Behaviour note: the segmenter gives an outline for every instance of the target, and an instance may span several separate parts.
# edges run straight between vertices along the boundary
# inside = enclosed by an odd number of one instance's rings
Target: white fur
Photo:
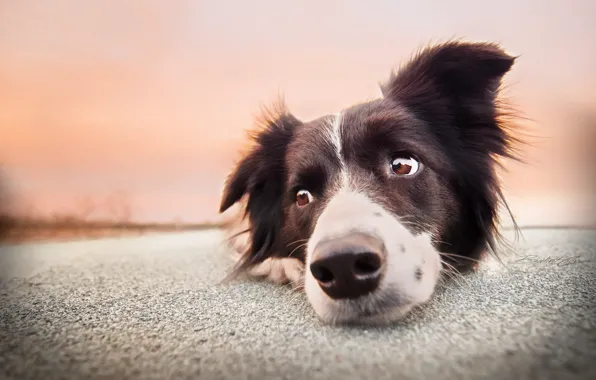
[[[332,120],[330,124],[331,129],[330,132],[330,140],[335,148],[336,156],[340,163],[340,189],[345,188],[349,186],[349,180],[347,168],[343,159],[342,154],[341,127],[342,128],[343,115],[342,112],[338,112],[338,113],[334,115]]]
[[[284,284],[289,283],[295,286],[301,286],[303,281],[304,266],[298,259],[290,258],[270,258],[250,269],[249,273],[251,276],[263,278],[268,281],[277,284]]]
[[[342,117],[342,113],[340,112],[333,116],[331,124],[331,129],[330,133],[331,141],[335,149],[338,158],[342,164],[342,168],[344,165],[341,153],[342,152],[341,133]]]
[[[362,193],[343,190],[336,194],[328,204],[318,220],[307,247],[306,267],[309,267],[315,247],[323,239],[338,237],[355,232],[370,234],[382,240],[387,250],[386,272],[382,279],[378,289],[370,295],[360,300],[335,300],[327,296],[321,289],[308,268],[305,272],[305,289],[308,299],[318,316],[324,321],[330,323],[355,321],[378,322],[385,322],[401,317],[413,307],[424,303],[430,299],[440,274],[440,256],[431,243],[430,235],[426,234],[415,236],[393,215]],[[387,310],[375,310],[375,304],[387,293],[398,294],[404,301]],[[362,318],[360,314],[363,309],[372,313],[379,312],[375,316]],[[423,271],[422,280],[416,280],[415,273],[418,267]]]

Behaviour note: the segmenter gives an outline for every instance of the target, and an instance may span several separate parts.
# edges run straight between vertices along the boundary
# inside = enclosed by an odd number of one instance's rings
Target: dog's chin
[[[401,320],[407,316],[413,308],[424,304],[432,297],[432,291],[422,295],[418,294],[416,299],[408,297],[398,296],[399,292],[388,289],[382,292],[378,291],[355,299],[333,300],[323,293],[314,279],[307,274],[304,285],[307,298],[319,320],[325,324],[334,325],[387,325]]]
[[[402,320],[414,308],[415,304],[407,304],[405,305],[397,305],[393,307],[380,309],[368,314],[362,314],[355,318],[348,318],[341,324],[352,325],[360,325],[383,326]]]
[[[337,315],[333,318],[325,320],[321,318],[324,323],[332,325],[347,325],[380,326],[385,326],[403,319],[413,308],[416,304],[408,304],[404,305],[396,305],[392,307],[387,307],[374,310],[347,312]]]

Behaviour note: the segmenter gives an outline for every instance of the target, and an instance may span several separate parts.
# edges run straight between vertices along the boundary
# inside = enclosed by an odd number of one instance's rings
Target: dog
[[[237,218],[224,226],[237,260],[233,274],[247,273],[278,284],[291,283],[304,290],[309,303],[320,320],[329,324],[358,323],[387,324],[401,319],[415,307],[424,305],[432,296],[443,273],[449,270],[468,271],[488,252],[494,251],[499,234],[498,207],[502,201],[506,205],[497,171],[501,159],[517,159],[514,150],[515,135],[504,119],[505,114],[500,97],[503,77],[510,71],[517,57],[508,54],[498,43],[449,41],[423,48],[381,84],[381,97],[308,121],[297,119],[283,103],[264,112],[252,137],[253,146],[234,167],[225,182],[219,212],[225,213],[235,206]]]

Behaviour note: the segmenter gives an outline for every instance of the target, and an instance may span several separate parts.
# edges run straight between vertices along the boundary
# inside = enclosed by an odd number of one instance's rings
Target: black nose
[[[324,257],[316,258],[310,265],[310,270],[313,276],[318,282],[322,290],[330,297],[335,299],[356,298],[364,295],[373,291],[378,287],[381,275],[382,259],[381,255],[374,252],[360,252],[351,250],[346,252],[332,252],[322,255]]]

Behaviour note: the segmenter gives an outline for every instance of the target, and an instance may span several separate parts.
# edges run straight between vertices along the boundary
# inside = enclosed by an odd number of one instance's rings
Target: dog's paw
[[[298,259],[292,258],[269,258],[248,270],[250,276],[266,279],[264,280],[277,284],[285,284],[289,283],[295,286],[299,286],[303,283],[304,265]]]
[[[275,257],[266,259],[265,261],[252,267],[247,270],[247,274],[252,277],[260,278],[276,284],[285,284],[289,283],[296,287],[302,286],[303,282],[304,265],[298,259],[292,258]],[[237,210],[233,215],[223,220],[223,225],[226,232],[226,245],[231,251],[232,259],[237,262],[241,260],[250,247],[250,235],[247,231],[249,230],[249,220],[245,218],[243,213]],[[243,207],[238,210],[244,210]]]

